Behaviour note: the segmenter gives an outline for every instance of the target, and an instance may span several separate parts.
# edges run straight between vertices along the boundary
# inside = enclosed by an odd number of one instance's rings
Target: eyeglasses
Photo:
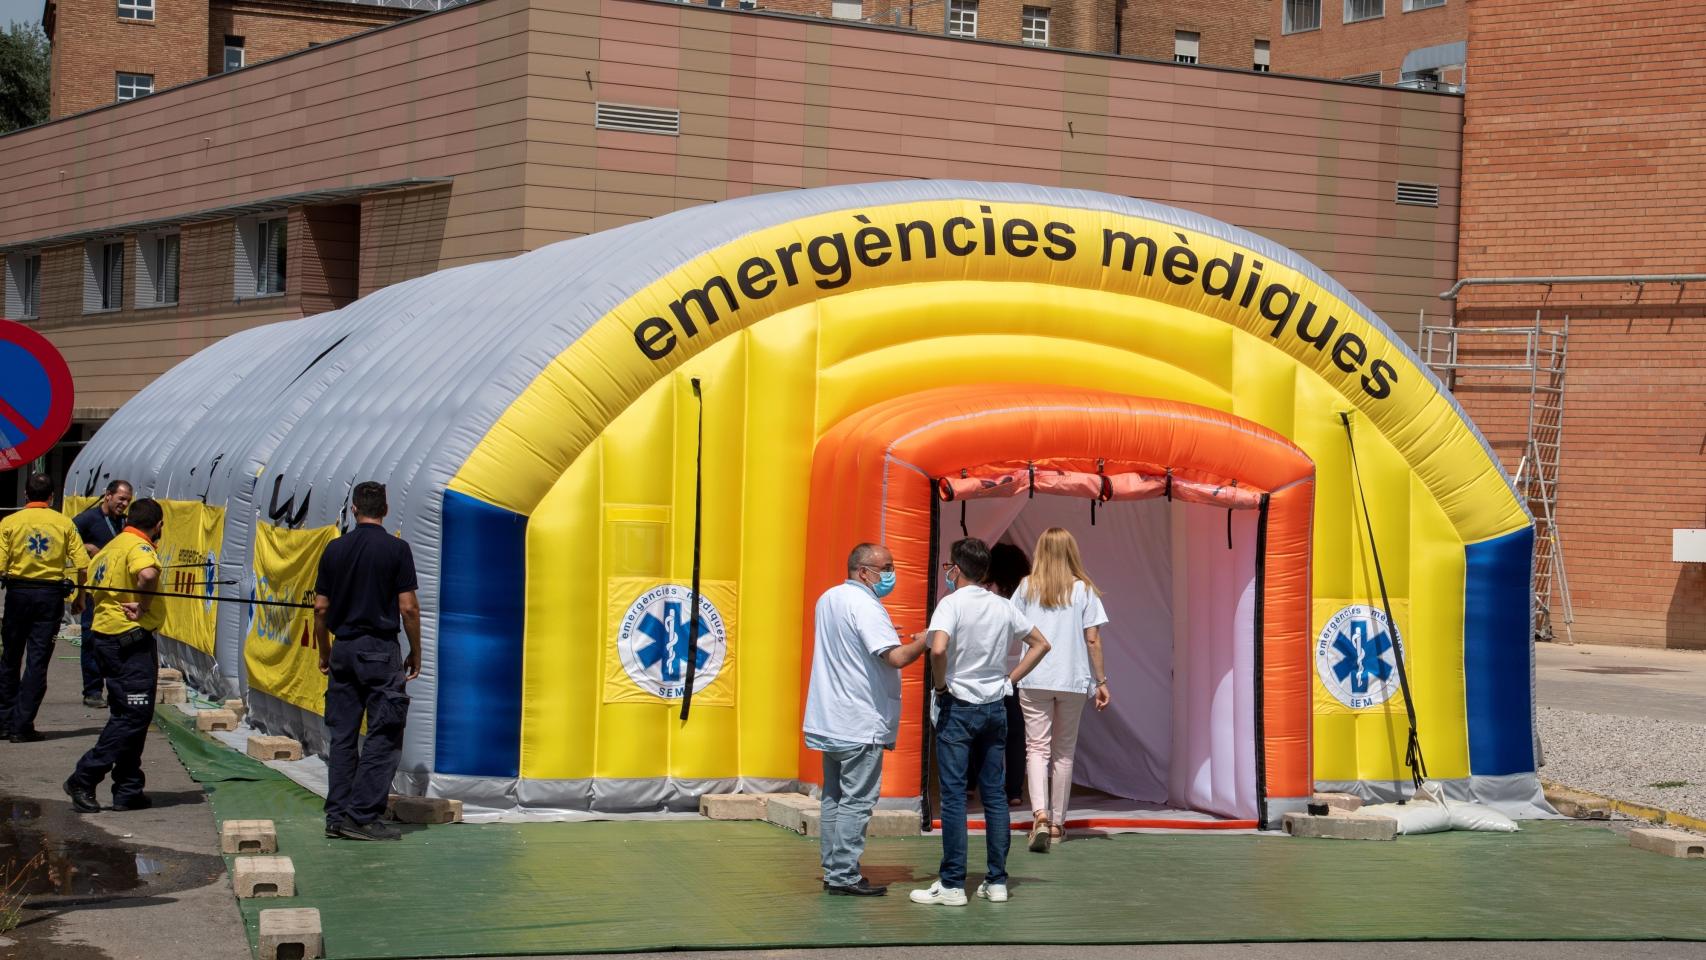
[[[957,565],[953,562],[949,561],[941,563],[941,569],[945,572]]]
[[[895,568],[893,562],[881,567],[871,564],[860,564],[860,568],[874,570],[880,573],[887,572],[894,572]]]

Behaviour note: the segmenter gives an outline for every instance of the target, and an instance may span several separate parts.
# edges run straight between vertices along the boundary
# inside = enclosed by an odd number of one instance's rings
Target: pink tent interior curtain
[[[1264,491],[1231,483],[1220,483],[1139,472],[1124,472],[1104,474],[1036,467],[991,474],[938,478],[938,494],[945,502],[1041,495],[1070,497],[1103,501],[1143,500],[1163,497],[1233,509],[1257,509]]]

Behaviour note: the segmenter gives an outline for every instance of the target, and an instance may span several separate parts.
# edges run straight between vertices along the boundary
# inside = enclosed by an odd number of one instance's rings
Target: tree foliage
[[[14,21],[0,36],[0,134],[45,122],[49,117],[50,66],[50,46],[46,36],[38,23]]]

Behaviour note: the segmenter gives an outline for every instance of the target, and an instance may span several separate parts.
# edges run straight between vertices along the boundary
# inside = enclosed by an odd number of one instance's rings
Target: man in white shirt
[[[887,887],[870,884],[859,869],[866,828],[879,794],[883,750],[893,749],[899,728],[901,704],[900,670],[918,659],[924,651],[923,634],[903,644],[880,599],[892,591],[897,579],[891,552],[879,544],[863,543],[854,548],[847,561],[847,580],[825,592],[816,605],[813,663],[803,727],[807,747],[823,752],[823,789],[820,819],[820,840],[825,892],[833,895],[882,896]]]
[[[936,679],[936,750],[940,786],[943,854],[938,881],[928,888],[911,892],[913,902],[957,906],[966,904],[967,823],[966,814],[967,772],[974,753],[980,760],[979,786],[986,826],[987,871],[976,893],[994,903],[1008,900],[1005,862],[1010,843],[1010,817],[1005,788],[1006,710],[1002,699],[1042,660],[1050,645],[1043,635],[1005,599],[982,587],[989,565],[989,548],[980,540],[968,537],[953,544],[943,575],[950,593],[937,604],[927,631],[933,675]],[[1023,641],[1027,650],[1009,673],[1006,654],[1013,641]]]

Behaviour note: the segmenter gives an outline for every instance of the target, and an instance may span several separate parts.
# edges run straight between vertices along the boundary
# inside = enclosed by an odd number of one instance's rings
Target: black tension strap
[[[967,506],[966,501],[962,499],[960,502],[960,514],[959,521],[962,537],[969,537],[969,533],[967,529]],[[966,468],[962,468],[961,473],[961,478],[964,479],[969,476],[969,472]]]
[[[4,577],[5,584],[27,584],[58,587],[67,598],[80,590],[95,592],[191,599],[206,602],[233,603],[260,606],[307,609],[312,609],[314,605],[310,603],[265,600],[195,593],[102,587],[76,584],[68,579]],[[230,579],[193,582],[185,585],[190,587],[238,585],[239,581]]]
[[[1345,430],[1358,496],[1361,501],[1370,549],[1381,597],[1383,609],[1393,641],[1393,650],[1409,727],[1405,763],[1410,768],[1413,785],[1419,789],[1427,778],[1427,773],[1418,734],[1416,713],[1407,677],[1406,658],[1388,596],[1366,496],[1360,476],[1360,468],[1357,460],[1349,412],[1341,412],[1340,417]]]
[[[697,401],[697,422],[694,489],[694,516],[690,603],[689,608],[689,632],[685,679],[680,720],[685,722],[689,716],[695,681],[700,632],[702,511],[703,411],[703,400],[700,378],[690,378],[692,394]]]

